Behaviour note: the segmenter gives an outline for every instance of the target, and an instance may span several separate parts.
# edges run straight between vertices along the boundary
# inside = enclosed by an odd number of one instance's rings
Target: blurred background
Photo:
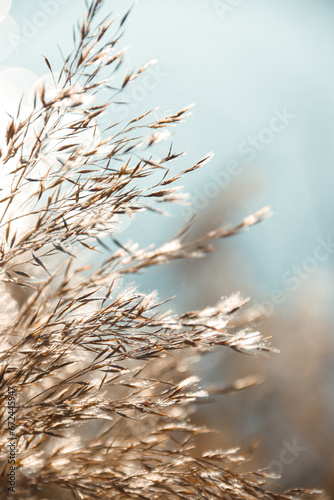
[[[230,383],[239,377],[255,374],[265,377],[264,383],[251,389],[220,398],[216,403],[196,408],[193,418],[220,431],[197,446],[231,447],[259,442],[251,468],[268,466],[281,477],[284,487],[325,487],[334,496],[334,345],[333,337],[334,207],[334,68],[334,3],[329,0],[168,0],[140,0],[130,16],[121,45],[129,49],[123,72],[137,68],[155,57],[159,60],[139,79],[135,80],[123,98],[128,104],[112,108],[107,121],[128,120],[158,105],[160,115],[196,102],[192,116],[172,132],[174,151],[189,151],[174,168],[180,169],[190,166],[211,151],[216,154],[211,162],[187,177],[185,186],[191,197],[191,206],[172,207],[171,217],[162,219],[156,215],[141,215],[133,223],[125,225],[121,241],[138,241],[140,245],[159,244],[174,236],[195,213],[198,217],[193,236],[226,221],[236,222],[265,205],[272,206],[273,216],[248,232],[217,245],[218,251],[205,259],[171,264],[143,274],[137,284],[142,291],[157,289],[163,298],[178,294],[172,305],[180,312],[213,304],[221,297],[240,291],[243,296],[251,298],[247,314],[281,352],[267,357],[252,357],[220,351],[204,358],[195,368],[207,383]],[[62,64],[61,52],[67,54],[73,46],[72,26],[84,13],[84,0],[0,0],[0,129],[4,127],[6,112],[14,112],[22,92],[28,92],[34,82],[48,72],[43,56],[47,56],[56,71]],[[126,0],[106,0],[104,10],[124,13],[131,4]],[[269,316],[260,323],[258,315]]]

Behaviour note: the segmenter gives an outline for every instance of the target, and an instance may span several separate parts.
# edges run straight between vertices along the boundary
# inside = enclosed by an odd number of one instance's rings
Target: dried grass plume
[[[198,455],[192,444],[192,435],[208,431],[192,425],[188,406],[211,395],[191,371],[191,359],[221,346],[247,353],[271,350],[267,340],[247,325],[232,326],[231,320],[246,301],[239,295],[224,298],[215,306],[179,315],[161,310],[161,303],[156,295],[141,293],[133,286],[125,285],[124,277],[177,259],[202,257],[213,250],[215,240],[230,237],[259,222],[269,214],[266,208],[246,218],[237,225],[221,227],[194,240],[189,237],[189,225],[174,239],[157,248],[141,248],[123,241],[118,228],[123,217],[135,217],[139,212],[156,211],[163,221],[163,205],[182,200],[177,181],[206,163],[208,156],[180,173],[172,166],[180,155],[168,146],[164,157],[157,159],[154,146],[166,136],[165,132],[186,117],[190,108],[157,119],[152,110],[125,123],[113,123],[103,130],[103,117],[107,110],[121,104],[121,92],[146,69],[118,78],[125,52],[118,48],[128,13],[121,19],[111,16],[100,21],[102,0],[93,0],[75,34],[75,49],[65,60],[59,74],[45,58],[55,85],[40,84],[31,103],[31,112],[26,116],[20,109],[9,121],[5,138],[1,138],[1,198],[0,203],[1,321],[0,382],[1,419],[0,436],[1,462],[1,498],[16,498],[30,500],[59,498],[90,499],[295,499],[317,494],[297,490],[282,494],[274,493],[267,470],[245,474],[238,471],[238,465],[249,459],[238,450],[217,450]],[[14,391],[15,409],[15,493],[8,491],[8,391]],[[213,393],[244,389],[258,380],[237,381],[233,388],[216,388]],[[110,97],[107,103],[103,99],[106,88]]]

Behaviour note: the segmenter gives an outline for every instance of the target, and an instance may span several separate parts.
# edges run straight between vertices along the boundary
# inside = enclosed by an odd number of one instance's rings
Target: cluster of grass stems
[[[191,370],[191,360],[221,346],[245,353],[271,350],[267,340],[247,324],[233,323],[233,319],[245,302],[239,295],[224,298],[215,306],[178,315],[163,307],[156,294],[146,294],[125,283],[129,276],[153,266],[168,264],[175,259],[200,258],[214,250],[214,241],[238,234],[268,216],[267,207],[234,226],[226,225],[192,240],[189,234],[190,222],[178,236],[161,246],[141,249],[137,245],[124,243],[118,232],[119,220],[153,210],[163,223],[163,204],[182,202],[178,181],[206,163],[210,155],[180,173],[171,167],[180,155],[168,145],[165,155],[157,159],[154,148],[166,135],[166,131],[188,116],[189,108],[161,118],[154,109],[125,123],[114,123],[102,130],[103,117],[121,103],[122,91],[147,68],[119,78],[125,51],[117,49],[128,13],[121,19],[112,15],[99,21],[103,1],[93,0],[82,22],[75,31],[75,49],[64,61],[61,73],[54,73],[49,60],[45,59],[55,84],[52,91],[42,84],[37,88],[28,116],[19,108],[16,116],[10,117],[6,135],[1,141],[1,173],[3,184],[0,203],[1,308],[0,401],[1,498],[10,498],[7,480],[8,437],[7,410],[8,388],[14,388],[16,400],[16,487],[14,497],[30,500],[58,498],[91,499],[295,499],[318,494],[310,491],[274,492],[269,471],[241,473],[238,467],[250,459],[238,449],[226,451],[216,450],[199,454],[193,444],[193,436],[209,430],[193,425],[188,408],[212,395],[245,388],[258,382],[252,379],[238,380],[233,387],[205,388]],[[109,97],[107,102],[100,102],[106,90]]]

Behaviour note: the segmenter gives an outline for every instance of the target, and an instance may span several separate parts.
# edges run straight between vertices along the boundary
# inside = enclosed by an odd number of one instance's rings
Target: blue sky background
[[[127,62],[129,68],[136,67],[157,56],[158,61],[150,90],[142,89],[140,79],[134,84],[130,96],[140,97],[140,101],[130,108],[129,117],[159,103],[161,112],[177,110],[187,104],[196,103],[193,116],[175,132],[174,143],[177,148],[188,150],[187,163],[194,162],[212,149],[216,156],[209,166],[188,177],[187,185],[194,197],[200,199],[207,184],[233,160],[240,164],[242,173],[231,177],[231,183],[217,196],[222,200],[227,190],[237,189],[244,179],[249,186],[240,214],[245,214],[268,204],[273,207],[274,217],[242,238],[240,244],[245,245],[245,251],[254,268],[259,286],[264,289],[281,286],[281,277],[285,270],[313,254],[318,236],[327,239],[332,232],[334,170],[332,166],[334,156],[333,123],[331,119],[334,107],[332,58],[334,50],[334,7],[330,1],[282,1],[254,0],[231,7],[234,2],[224,2],[141,0],[137,4],[129,21],[123,44],[129,47]],[[62,1],[66,5],[54,7],[55,15],[48,15],[47,24],[43,26],[42,2],[13,0],[10,13],[26,36],[12,54],[0,61],[2,65],[21,66],[41,77],[47,70],[40,53],[48,56],[54,67],[60,62],[57,42],[67,54],[72,42],[72,23],[81,16],[84,3],[80,0]],[[269,123],[275,109],[286,110],[295,117],[288,126],[260,151],[253,161],[237,150],[241,144],[260,133]],[[110,7],[124,11],[130,2],[110,1]],[[332,271],[332,258],[328,260],[323,266]],[[169,220],[167,228],[180,224],[174,220]]]

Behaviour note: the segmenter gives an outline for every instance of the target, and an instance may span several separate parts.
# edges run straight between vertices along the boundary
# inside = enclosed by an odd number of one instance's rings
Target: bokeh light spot
[[[4,18],[5,18],[9,11],[11,7],[12,0],[0,0],[0,21]]]

